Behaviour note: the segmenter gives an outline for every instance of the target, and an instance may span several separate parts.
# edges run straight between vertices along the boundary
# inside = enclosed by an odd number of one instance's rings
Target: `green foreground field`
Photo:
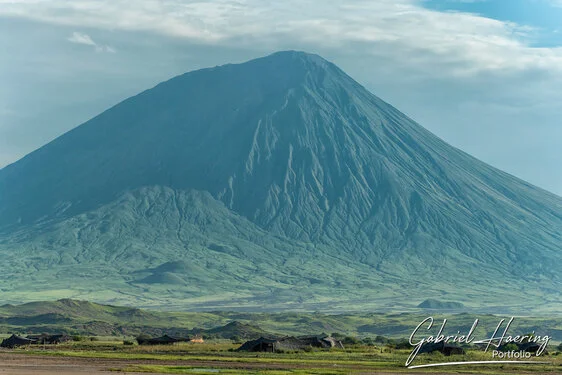
[[[15,334],[65,333],[71,335],[74,341],[56,346],[33,346],[11,350],[0,349],[0,366],[12,363],[15,357],[24,366],[30,362],[51,362],[56,360],[63,370],[70,362],[74,366],[95,365],[96,371],[116,371],[167,374],[265,374],[269,375],[292,374],[408,374],[430,373],[453,374],[526,374],[539,373],[562,374],[562,354],[558,345],[562,338],[562,318],[555,316],[516,317],[508,334],[520,335],[532,332],[550,337],[548,352],[531,360],[548,362],[548,364],[506,364],[463,365],[413,369],[406,369],[405,362],[412,348],[405,341],[419,323],[429,316],[435,317],[435,326],[429,331],[425,325],[419,332],[420,337],[436,334],[444,318],[448,319],[444,334],[467,333],[476,318],[480,323],[473,333],[477,341],[491,337],[498,323],[510,316],[486,314],[449,313],[420,309],[414,312],[392,313],[352,313],[332,315],[311,312],[307,313],[286,312],[274,313],[219,312],[165,312],[107,305],[65,299],[57,301],[0,306],[0,339]],[[326,350],[313,348],[301,352],[253,353],[235,351],[243,341],[270,336],[276,336],[331,335],[344,341],[345,349]],[[447,357],[440,353],[418,355],[413,365],[433,364],[446,362],[489,361],[493,359],[491,350],[486,352],[471,346],[466,348],[466,354]],[[140,334],[154,336],[166,334],[184,337],[199,335],[206,339],[204,344],[191,343],[169,346],[138,346],[134,338]]]
[[[476,374],[495,374],[560,373],[562,362],[562,355],[556,351],[531,360],[549,362],[549,364],[510,364],[466,365],[439,367],[412,370],[405,367],[405,363],[410,351],[405,349],[399,350],[384,346],[355,345],[341,349],[322,350],[318,349],[303,352],[263,353],[236,352],[237,344],[225,341],[218,341],[201,344],[189,343],[170,346],[151,346],[125,345],[121,342],[113,341],[97,341],[76,343],[54,346],[19,348],[8,353],[33,357],[61,357],[79,360],[103,359],[109,361],[108,369],[117,372],[132,372],[186,374],[259,374],[270,375],[293,374],[362,374],[377,373],[386,374],[409,373]],[[417,365],[447,362],[492,360],[491,352],[470,350],[465,354],[446,357],[442,353],[420,354],[413,364]],[[3,355],[8,351],[0,351],[0,361]]]

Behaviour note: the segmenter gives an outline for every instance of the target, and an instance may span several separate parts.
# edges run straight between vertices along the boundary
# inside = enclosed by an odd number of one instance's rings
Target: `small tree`
[[[360,344],[360,340],[357,338],[356,337],[346,336],[342,341],[343,344],[350,345],[355,345]]]
[[[141,334],[136,337],[137,344],[142,345],[146,343],[151,337],[146,334]]]

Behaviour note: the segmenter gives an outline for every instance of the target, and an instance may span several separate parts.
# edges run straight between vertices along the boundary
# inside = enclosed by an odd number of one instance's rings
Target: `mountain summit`
[[[516,305],[549,295],[560,286],[562,227],[562,199],[494,168],[450,146],[371,93],[331,63],[315,55],[290,50],[240,64],[198,70],[174,78],[121,103],[0,171],[0,253],[9,266],[5,290],[24,299],[36,292],[106,301],[129,300],[148,305],[172,301],[194,307],[284,306],[356,308],[401,303],[413,307],[428,298],[442,295],[476,306],[502,305],[497,296]],[[507,280],[521,284],[518,290],[497,286]]]

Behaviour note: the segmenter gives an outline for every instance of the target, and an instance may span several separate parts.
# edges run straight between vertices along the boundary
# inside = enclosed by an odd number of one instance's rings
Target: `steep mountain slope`
[[[381,277],[371,274],[369,267],[351,263],[338,254],[320,250],[313,245],[270,234],[227,208],[205,192],[173,190],[167,187],[154,186],[131,190],[109,204],[65,220],[41,223],[14,232],[0,243],[0,254],[4,268],[2,288],[3,296],[13,295],[11,301],[67,296],[114,302],[124,301],[144,306],[164,306],[168,308],[254,307],[269,304],[300,306],[306,302],[349,300],[355,294],[345,290],[332,290],[342,284],[373,288],[381,284]],[[370,290],[368,294],[382,294]]]
[[[296,52],[283,52],[242,64],[222,66],[183,74],[123,102],[0,171],[0,249],[11,273],[7,289],[23,299],[33,282],[20,282],[37,276],[20,274],[38,268],[42,284],[65,295],[78,291],[99,299],[97,289],[111,292],[103,300],[133,296],[146,303],[167,296],[203,305],[251,305],[261,303],[316,303],[351,300],[393,303],[403,293],[420,301],[445,292],[476,304],[499,294],[514,301],[548,295],[556,304],[562,266],[562,199],[497,170],[444,143],[410,119],[363,88],[334,65],[317,56]],[[525,292],[498,289],[490,294],[490,277],[523,280]],[[94,275],[111,280],[89,289],[68,285],[68,276],[80,274],[85,285]],[[471,294],[459,290],[468,284]]]

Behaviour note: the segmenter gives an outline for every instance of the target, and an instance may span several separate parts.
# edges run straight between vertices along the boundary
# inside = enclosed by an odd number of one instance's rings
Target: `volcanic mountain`
[[[385,306],[415,306],[429,297],[459,301],[471,307],[517,306],[538,301],[554,307],[559,302],[562,264],[562,199],[492,167],[445,143],[390,105],[376,97],[334,65],[316,55],[290,51],[277,53],[241,64],[232,64],[186,73],[128,99],[0,171],[0,254],[4,266],[1,276],[3,297],[10,301],[64,297],[188,308],[284,308],[361,309]]]

